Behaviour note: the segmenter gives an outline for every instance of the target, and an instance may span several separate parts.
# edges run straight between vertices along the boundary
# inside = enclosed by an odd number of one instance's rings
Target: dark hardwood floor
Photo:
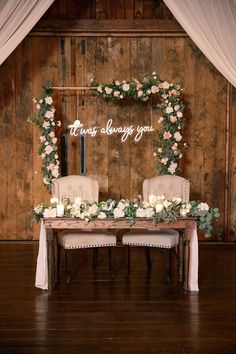
[[[34,288],[34,278],[38,244],[32,243],[0,243],[0,354],[14,354],[109,353],[161,353],[169,354],[220,353],[236,353],[236,248],[228,246],[200,246],[200,294],[185,294],[177,284],[167,285],[164,280],[164,256],[157,250],[152,251],[153,268],[150,275],[146,271],[144,252],[140,249],[132,249],[132,269],[129,282],[125,280],[123,249],[117,248],[115,281],[111,281],[108,266],[108,251],[103,249],[100,253],[97,273],[92,272],[92,255],[91,250],[73,252],[73,277],[70,285],[66,286],[63,272],[60,286],[53,294]]]

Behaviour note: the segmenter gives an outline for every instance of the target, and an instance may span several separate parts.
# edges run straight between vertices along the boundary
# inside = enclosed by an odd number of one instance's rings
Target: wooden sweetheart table
[[[126,230],[143,229],[156,230],[168,228],[172,228],[180,231],[179,250],[179,274],[180,280],[183,280],[183,286],[185,290],[192,291],[198,291],[198,242],[196,228],[196,221],[192,218],[178,218],[177,221],[168,223],[162,222],[154,224],[149,220],[145,218],[135,218],[135,223],[131,226],[127,218],[113,219],[95,219],[88,222],[78,219],[62,217],[63,218],[46,218],[42,219],[41,224],[39,243],[39,250],[37,264],[35,286],[45,290],[54,290],[56,272],[55,261],[57,257],[57,232],[64,229],[87,229],[92,230],[101,229],[120,230]]]

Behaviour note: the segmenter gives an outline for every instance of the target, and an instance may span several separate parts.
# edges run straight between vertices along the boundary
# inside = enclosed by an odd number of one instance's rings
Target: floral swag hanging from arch
[[[151,76],[145,76],[142,82],[135,79],[123,81],[114,80],[110,83],[102,84],[94,80],[91,83],[91,90],[107,99],[116,100],[122,100],[126,98],[132,99],[143,102],[149,101],[152,96],[158,95],[161,102],[152,106],[161,111],[162,115],[157,121],[162,126],[157,132],[155,142],[156,169],[162,175],[175,175],[180,172],[179,161],[183,155],[183,150],[188,146],[183,141],[182,133],[184,122],[183,115],[184,105],[180,97],[181,90],[180,86],[160,79],[154,71]],[[33,98],[33,103],[35,104],[38,111],[37,115],[29,118],[28,121],[38,126],[41,134],[40,138],[40,147],[37,153],[43,158],[42,176],[43,174],[43,183],[50,188],[53,180],[60,177],[58,151],[56,133],[56,127],[61,125],[61,121],[55,121],[55,110],[52,97],[53,93],[52,84],[48,82],[43,88],[43,97],[40,99]]]

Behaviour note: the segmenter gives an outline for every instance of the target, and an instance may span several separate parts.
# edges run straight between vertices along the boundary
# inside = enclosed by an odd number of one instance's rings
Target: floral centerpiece
[[[130,224],[134,224],[136,218],[146,218],[150,220],[154,223],[175,221],[180,217],[194,217],[196,220],[198,228],[204,231],[206,237],[210,237],[214,220],[218,218],[220,214],[217,208],[210,208],[207,203],[205,203],[198,201],[191,201],[188,203],[183,203],[180,198],[175,198],[168,200],[163,196],[154,196],[156,197],[149,202],[140,202],[136,200],[132,201],[124,199],[117,201],[112,200],[90,203],[84,201],[80,203],[73,203],[65,206],[65,216],[87,221],[88,222],[93,219],[120,218],[127,218]],[[47,205],[42,203],[34,208],[34,219],[37,221],[44,217],[55,217],[57,205],[55,204]]]

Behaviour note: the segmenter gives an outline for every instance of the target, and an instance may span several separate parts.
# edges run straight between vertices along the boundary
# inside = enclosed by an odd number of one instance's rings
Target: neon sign
[[[109,135],[116,134],[121,134],[121,142],[125,142],[128,138],[134,135],[134,141],[137,142],[142,138],[143,134],[147,132],[151,132],[155,130],[153,127],[148,125],[144,126],[140,126],[134,127],[133,125],[127,126],[123,126],[114,127],[113,124],[113,120],[109,119],[105,127],[101,127],[95,126],[89,128],[85,128],[83,124],[79,120],[75,120],[74,123],[68,126],[70,130],[70,135],[74,136],[83,135],[90,135],[91,137],[95,137],[98,133],[103,134]]]

